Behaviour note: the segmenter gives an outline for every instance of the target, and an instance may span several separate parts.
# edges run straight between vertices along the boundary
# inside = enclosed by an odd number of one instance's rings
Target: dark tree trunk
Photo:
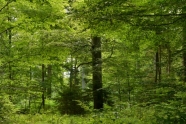
[[[102,82],[102,62],[101,57],[102,59],[101,54],[101,38],[96,36],[92,38],[92,60],[93,78],[92,77],[93,83],[93,95],[94,105],[94,109],[102,109],[103,107],[103,99]]]
[[[162,49],[161,51],[161,45],[159,45],[159,63],[158,61],[159,67],[158,65],[159,69],[158,67],[159,75],[159,82],[161,82],[161,75],[162,71],[161,66],[161,61],[162,51],[161,53]]]
[[[45,68],[45,66],[46,65],[42,64],[42,89],[43,87],[42,92],[42,105],[44,110],[45,106],[45,89],[46,91],[45,82],[45,71],[46,73]]]
[[[158,79],[159,75],[158,77],[159,72],[158,74],[159,68],[159,52],[157,50],[155,57],[155,83],[159,82],[158,81]]]
[[[73,77],[74,73],[73,68],[73,59],[71,55],[71,59],[70,64],[71,62],[70,69],[70,73],[69,84],[70,88],[72,88],[73,82]]]
[[[171,54],[170,45],[168,43],[167,53],[168,51],[168,57],[167,70],[168,76],[170,76],[171,66]]]
[[[157,83],[161,82],[161,46],[159,46],[157,53],[156,51],[155,62],[155,72],[156,70],[155,77],[155,83]]]
[[[184,25],[184,27],[183,27],[183,39],[184,41],[183,41],[183,48],[182,49],[183,49],[183,81],[186,82],[186,24]],[[186,23],[186,22],[185,22]]]
[[[182,47],[183,51],[183,81],[186,82],[186,21],[184,21],[183,24],[183,43]],[[186,8],[183,8],[183,13],[186,12]]]
[[[50,99],[51,98],[52,88],[52,65],[48,65],[48,77],[47,90],[47,95]]]

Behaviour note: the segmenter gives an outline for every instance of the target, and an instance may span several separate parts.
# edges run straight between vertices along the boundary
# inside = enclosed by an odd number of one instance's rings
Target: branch
[[[92,63],[92,61],[88,62],[81,63],[76,67],[78,68],[83,65],[88,65]]]
[[[114,52],[114,46],[112,46],[110,55],[106,58],[105,59],[111,58]]]
[[[172,22],[165,23],[159,24],[152,24],[140,25],[136,25],[129,23],[133,26],[143,26],[141,27],[145,26],[144,27],[157,26],[165,26],[170,25],[176,23],[182,19],[186,18],[185,17],[185,16],[182,17],[177,19],[172,21]]]
[[[0,10],[0,12],[12,2],[14,1],[8,1]]]
[[[172,13],[168,14],[140,14],[136,15],[138,14],[134,15],[130,15],[132,16],[145,17],[168,17],[166,16],[171,17],[175,17],[182,16],[186,16],[186,13],[174,14],[170,14]]]
[[[100,62],[103,62],[108,59],[112,57],[114,49],[114,47],[112,47],[111,50],[111,52],[109,56]],[[78,68],[83,65],[88,65],[92,63],[92,61],[88,62],[81,63],[76,67]]]
[[[1,32],[0,31],[0,35],[9,30],[13,29],[15,27],[10,27],[5,30]]]

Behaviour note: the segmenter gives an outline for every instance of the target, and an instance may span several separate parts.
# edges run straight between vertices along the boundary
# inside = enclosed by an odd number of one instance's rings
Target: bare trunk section
[[[52,65],[48,65],[48,71],[47,69],[48,73],[48,77],[47,90],[47,95],[50,99],[51,98],[52,90]]]
[[[10,29],[7,30],[8,40],[8,44],[9,52],[8,53],[9,57],[11,57],[11,53],[12,39],[12,30]],[[12,68],[10,60],[8,63],[9,68],[8,66],[9,70],[9,78],[11,81],[12,77]],[[8,18],[8,22],[11,22],[11,18],[9,16]],[[9,7],[7,7],[7,10],[9,10]]]
[[[45,66],[46,65],[42,64],[42,73],[41,71],[42,75],[42,94],[41,98],[42,100],[39,110],[40,113],[41,108],[45,109],[45,94],[46,90],[45,83],[45,77],[46,71],[45,70]]]
[[[171,66],[171,53],[170,46],[169,44],[167,49],[168,57],[167,68],[167,72],[168,76],[170,76]]]
[[[86,81],[85,80],[86,76],[84,68],[86,67],[82,66],[81,71],[82,83],[82,89],[85,89],[86,87]]]
[[[161,81],[161,71],[162,73],[161,66],[161,47],[160,45],[155,55],[155,83],[160,83]]]
[[[158,50],[155,55],[155,83],[159,82],[158,81],[158,70],[159,66],[158,68],[159,64],[158,65],[159,61],[159,55]]]
[[[184,74],[183,79],[184,82],[186,82],[186,53],[184,51],[183,56],[183,66],[184,70],[183,68],[184,73],[182,74]]]
[[[161,82],[161,75],[162,71],[161,66],[161,58],[162,54],[161,45],[159,45],[159,69],[158,67],[159,75],[159,82]]]
[[[93,97],[94,105],[94,109],[102,109],[103,107],[103,99],[102,82],[102,63],[101,58],[102,60],[101,51],[101,38],[96,36],[95,35],[92,39],[92,67],[93,73],[92,71],[93,78],[92,76],[93,84]]]
[[[183,51],[183,81],[186,82],[186,24],[184,24],[183,31],[183,47],[182,45],[183,49],[182,47]],[[185,23],[186,23],[186,22],[185,21]]]

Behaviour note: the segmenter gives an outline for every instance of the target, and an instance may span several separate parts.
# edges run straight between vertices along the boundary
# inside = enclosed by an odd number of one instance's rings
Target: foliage
[[[9,95],[2,93],[1,92],[0,101],[0,122],[3,123],[8,123],[10,121],[10,117],[14,114],[15,114],[16,110],[15,106],[11,101],[11,97]]]
[[[46,0],[0,0],[0,87],[0,117],[3,123],[30,123],[86,123],[115,123],[154,124],[158,123],[163,124],[179,123],[181,124],[185,123],[186,99],[185,91],[186,89],[186,41],[185,0],[178,1],[174,0],[115,0]],[[103,111],[93,110],[92,105],[97,101],[93,101],[93,94],[99,90],[103,91],[103,97],[105,103]],[[96,51],[100,51],[101,57],[99,61],[101,66],[100,70],[96,72],[95,70],[98,65],[93,63],[92,54]],[[101,47],[93,50],[95,43],[91,42],[94,36],[99,37]],[[89,90],[95,87],[92,82],[104,84],[95,91]],[[49,114],[57,114],[56,108],[63,116]],[[98,76],[98,81],[92,78]]]
[[[86,103],[90,101],[90,96],[89,96],[78,87],[74,87],[76,88],[66,88],[62,90],[64,91],[60,92],[59,93],[59,98],[57,98],[58,108],[59,112],[62,114],[76,115],[77,114],[85,114],[86,110],[83,106],[83,104],[88,104]]]

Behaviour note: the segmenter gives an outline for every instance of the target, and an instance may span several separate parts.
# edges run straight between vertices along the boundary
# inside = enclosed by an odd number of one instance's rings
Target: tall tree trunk
[[[168,56],[167,68],[167,72],[168,76],[170,76],[171,66],[171,51],[169,43],[168,44],[167,50]]]
[[[161,82],[161,70],[162,72],[161,67],[161,50],[162,52],[161,47],[161,42],[163,41],[158,41],[157,44],[157,49],[155,57],[155,83],[157,83]],[[161,29],[157,29],[156,32],[156,36],[159,37],[161,37]],[[157,39],[160,40],[159,38]]]
[[[75,58],[74,67],[73,66],[74,72],[74,79],[73,77],[74,81],[74,85],[76,86],[79,84],[78,73],[77,62],[77,58]]]
[[[93,84],[93,95],[94,105],[94,109],[102,109],[103,107],[103,99],[102,82],[102,62],[101,58],[102,60],[101,51],[101,38],[96,36],[95,35],[92,39],[92,65],[93,73],[92,71],[93,78],[92,76]]]
[[[46,89],[45,84],[45,75],[46,71],[45,70],[45,66],[46,65],[42,64],[42,89],[43,87],[42,92],[42,105],[44,110],[45,106],[45,93]]]
[[[159,75],[159,82],[161,82],[161,75],[162,71],[161,66],[161,61],[162,51],[161,53],[162,49],[161,51],[161,45],[159,45],[159,64],[158,62],[159,66],[158,65],[159,69],[158,67]]]
[[[186,82],[186,22],[184,22],[183,31],[183,47],[182,45],[183,53],[183,81]]]
[[[12,55],[11,56],[12,52],[11,54],[12,39],[12,30],[10,29],[7,30],[8,40],[8,50],[9,48],[8,56],[11,57]],[[12,68],[10,60],[8,63],[9,68],[8,66],[9,70],[9,78],[11,81],[12,77]],[[11,18],[9,15],[8,20],[8,22],[11,22]],[[9,10],[9,6],[8,5],[7,10]]]
[[[84,68],[86,67],[82,66],[81,71],[82,83],[82,89],[85,89],[86,87],[86,81],[85,80],[86,76]]]
[[[48,65],[48,77],[47,90],[47,95],[50,99],[51,98],[52,90],[52,65]]]
[[[29,111],[30,113],[31,105],[31,94],[29,94],[28,105]],[[30,78],[30,82],[29,82],[31,85],[32,75],[32,67],[30,65],[29,69],[30,68],[29,74]],[[29,87],[29,83],[27,86]]]
[[[158,77],[159,64],[159,52],[157,51],[155,55],[155,83],[159,82],[158,81],[158,79],[159,75]]]
[[[182,47],[183,53],[183,80],[186,84],[186,21],[184,21],[183,24],[183,43]],[[185,13],[186,12],[186,8],[184,6],[182,14],[183,13]]]
[[[71,63],[70,66],[70,73],[69,84],[70,88],[72,88],[73,82],[73,77],[74,73],[73,68],[73,59],[71,54],[71,57],[70,60],[71,58],[70,63]]]
[[[161,82],[161,70],[162,72],[161,67],[161,46],[159,46],[155,56],[155,83],[157,83]]]

